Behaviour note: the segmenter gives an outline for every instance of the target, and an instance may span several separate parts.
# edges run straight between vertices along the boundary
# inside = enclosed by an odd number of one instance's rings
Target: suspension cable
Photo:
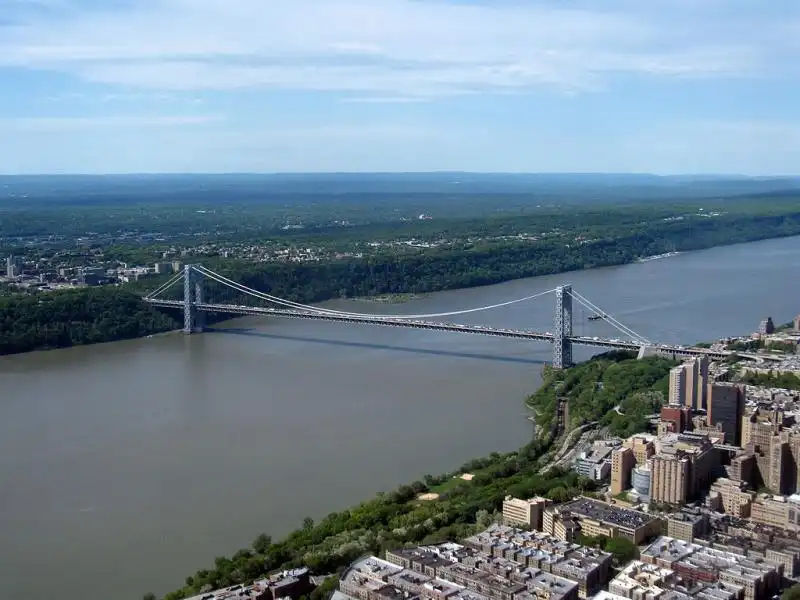
[[[570,293],[580,304],[600,315],[605,320],[620,332],[631,337],[636,341],[649,342],[645,337],[625,325],[603,310],[591,301],[586,298],[576,291],[572,290]]]
[[[154,298],[158,295],[164,292],[175,284],[179,279],[183,277],[183,273],[178,273],[165,283],[154,291],[146,296],[148,298]]]
[[[235,288],[244,293],[295,309],[334,315],[366,318],[410,320],[414,319],[450,316],[487,310],[538,298],[554,291],[550,290],[526,297],[493,305],[482,307],[450,312],[419,315],[386,315],[367,313],[357,313],[320,308],[290,301],[254,290],[202,267],[204,274],[220,282]]]
[[[578,292],[574,292],[576,299],[582,304],[588,308],[600,314],[609,323],[620,331],[636,339],[647,342],[649,341],[643,336],[604,311],[593,302]]]
[[[597,307],[597,306],[590,302],[586,302],[579,298],[575,297],[576,300],[585,307],[593,311],[602,315],[604,320],[617,330],[623,334],[630,337],[633,341],[640,341],[650,343],[644,337],[612,317]]]
[[[379,319],[410,320],[453,316],[495,309],[539,298],[555,291],[555,289],[549,290],[521,298],[492,305],[462,310],[439,313],[408,315],[388,315],[342,311],[312,306],[287,300],[261,292],[252,289],[199,265],[197,268],[204,274],[219,282],[224,283],[244,293],[285,306],[300,310],[304,310],[319,313],[342,316]]]

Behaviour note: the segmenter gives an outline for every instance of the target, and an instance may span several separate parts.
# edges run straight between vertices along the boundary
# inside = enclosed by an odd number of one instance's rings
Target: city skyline
[[[271,3],[248,0],[225,2],[175,0],[101,3],[94,0],[12,0],[0,21],[0,136],[0,171],[10,173],[253,172],[410,171],[730,173],[749,175],[792,174],[800,160],[799,7],[793,2],[658,0],[646,3],[618,0],[600,5],[588,2],[416,2],[409,0]]]

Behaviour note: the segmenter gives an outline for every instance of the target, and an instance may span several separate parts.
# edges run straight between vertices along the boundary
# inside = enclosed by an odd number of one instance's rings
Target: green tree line
[[[176,328],[175,319],[147,305],[137,296],[129,292],[112,287],[72,290],[63,292],[25,296],[10,296],[0,297],[0,354],[10,354],[35,350],[66,347],[139,337]]]
[[[617,224],[594,228],[585,242],[566,243],[560,239],[544,239],[533,242],[483,242],[460,248],[435,248],[412,254],[384,254],[358,259],[325,262],[257,264],[225,259],[209,260],[207,266],[250,287],[292,300],[306,303],[323,301],[331,298],[409,293],[423,293],[493,284],[509,280],[597,267],[625,264],[644,256],[675,250],[691,250],[725,244],[800,233],[800,213],[786,214],[745,214],[674,221],[652,221],[620,230]],[[0,354],[131,338],[179,327],[179,315],[169,311],[157,313],[124,291],[84,289],[75,291],[4,297],[0,302]],[[131,285],[129,290],[141,293],[157,285],[156,281]]]

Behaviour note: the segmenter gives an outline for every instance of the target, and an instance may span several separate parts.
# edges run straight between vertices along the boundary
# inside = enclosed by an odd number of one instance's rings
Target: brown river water
[[[522,400],[539,386],[541,366],[552,351],[547,344],[447,333],[314,322],[245,318],[221,324],[218,331],[188,338],[177,334],[111,344],[0,358],[0,598],[46,598],[56,593],[61,600],[138,600],[146,590],[160,594],[181,586],[185,577],[248,544],[260,531],[278,537],[298,526],[306,515],[316,518],[425,475],[453,470],[472,457],[517,448],[531,438]],[[799,237],[708,250],[626,266],[515,281],[495,286],[439,293],[400,305],[342,301],[329,305],[380,312],[432,313],[495,304],[567,283],[652,341],[685,343],[754,330],[766,315],[784,323],[800,312]],[[464,316],[457,321],[495,326],[552,330],[552,297]],[[575,333],[621,338],[604,323],[589,323],[587,311],[575,310]],[[578,350],[577,358],[588,358],[588,350]]]

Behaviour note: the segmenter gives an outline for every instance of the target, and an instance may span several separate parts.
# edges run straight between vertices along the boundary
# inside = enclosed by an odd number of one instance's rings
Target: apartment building
[[[708,357],[697,357],[671,369],[670,374],[668,404],[675,406],[685,406],[695,410],[705,409],[707,405],[707,390],[709,367]]]
[[[387,552],[387,560],[383,561],[372,556],[356,562],[343,575],[340,582],[340,591],[350,597],[362,600],[381,600],[387,596],[392,600],[397,598],[425,600],[529,600],[577,600],[579,587],[577,582],[537,568],[523,567],[517,563],[468,550],[461,552],[452,550],[457,544],[448,544],[450,550],[441,550],[437,547],[422,547],[415,550],[420,554],[441,554],[440,558],[450,556],[433,575],[402,567],[396,563],[409,559],[409,550]]]
[[[741,481],[737,481],[726,478],[718,478],[711,486],[708,494],[706,498],[706,504],[714,510],[739,518],[746,518],[750,516],[752,503],[756,495],[754,492],[748,490],[748,483]]]
[[[752,503],[750,517],[753,522],[771,526],[794,532],[800,531],[800,496],[796,495],[790,496],[777,496],[765,494],[759,494]]]
[[[705,534],[709,529],[709,520],[707,515],[700,512],[694,513],[686,511],[670,514],[667,518],[667,535],[670,537],[691,542],[697,537]]]
[[[464,540],[465,547],[480,553],[460,560],[465,564],[482,568],[488,571],[500,574],[526,568],[535,568],[574,581],[578,583],[578,597],[587,598],[607,582],[610,575],[612,559],[611,555],[605,552],[571,543],[543,533],[522,530],[500,525],[493,525],[486,530]]]
[[[694,497],[708,486],[718,457],[717,452],[707,435],[688,433],[681,434],[667,434],[658,438],[656,444],[656,454],[651,461],[651,473],[650,496],[652,502],[679,505]]]
[[[671,369],[669,376],[669,387],[668,404],[674,406],[683,406],[687,405],[687,369],[685,363]]]
[[[666,588],[677,583],[678,579],[672,570],[639,561],[632,561],[613,578],[609,584],[608,592],[632,600],[647,600],[661,596]]]
[[[744,600],[766,600],[780,588],[781,577],[777,566],[757,557],[749,557],[741,554],[662,536],[652,543],[642,552],[640,557],[643,562],[673,570],[684,582],[703,585],[718,582],[726,586],[741,587]]]
[[[541,530],[542,526],[542,517],[544,509],[553,502],[549,499],[538,497],[527,499],[520,499],[507,496],[503,503],[502,510],[503,520],[505,524],[510,525],[522,526],[531,529]]]

